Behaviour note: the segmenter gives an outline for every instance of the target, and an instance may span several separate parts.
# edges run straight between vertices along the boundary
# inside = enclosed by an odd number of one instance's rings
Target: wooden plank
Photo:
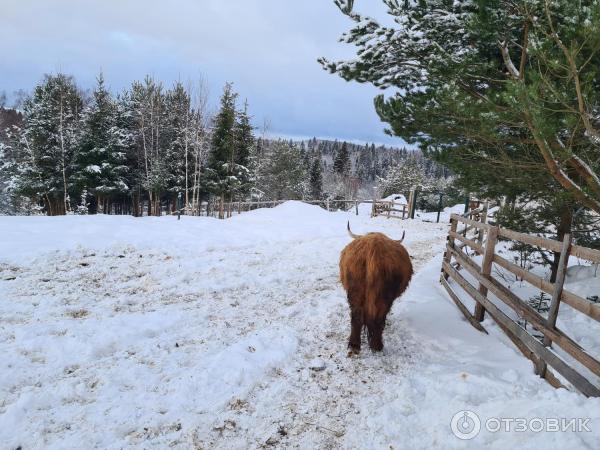
[[[494,255],[494,262],[503,268],[526,281],[535,287],[548,293],[552,293],[554,289],[554,284],[524,269],[513,263],[498,255]]]
[[[449,246],[449,247],[454,248],[455,242],[454,238],[452,237],[452,233],[456,234],[458,223],[459,222],[455,219],[451,218],[450,222],[451,226],[449,234],[447,237],[447,242]],[[447,263],[451,263],[452,254],[447,248],[444,254],[443,260],[447,262]],[[444,279],[448,280],[447,279],[447,275],[443,274]]]
[[[551,350],[543,345],[504,313],[488,299],[482,295],[472,286],[468,282],[462,275],[448,264],[444,261],[443,266],[445,271],[451,277],[470,295],[478,302],[482,304],[489,313],[495,320],[500,322],[525,344],[537,357],[543,360],[552,367],[586,396],[591,397],[600,397],[600,390],[579,373],[567,364]]]
[[[487,330],[471,315],[469,311],[452,289],[444,277],[442,275],[440,281],[448,293],[451,298],[462,313],[472,326],[478,330],[487,334],[488,334]]]
[[[555,328],[558,313],[566,274],[567,265],[569,258],[569,249],[571,245],[571,234],[565,234],[560,256],[556,280],[549,310],[546,324],[548,328]],[[544,345],[550,345],[551,341],[546,335],[544,341]]]
[[[500,228],[499,236],[512,240],[514,240],[534,246],[545,248],[552,251],[560,252],[562,244],[561,242],[545,238],[538,236],[533,236],[528,234],[516,232],[508,229]]]
[[[487,224],[489,203],[486,201],[483,206],[481,216],[481,223]],[[478,243],[483,244],[484,234],[484,230],[479,229],[481,230],[478,230],[477,239],[476,239]]]
[[[600,377],[600,362],[588,353],[578,344],[560,330],[556,328],[548,328],[546,324],[546,320],[536,311],[531,306],[524,302],[503,285],[491,277],[482,277],[480,267],[465,255],[455,250],[450,250],[453,254],[458,262],[482,284],[488,288],[493,294],[519,314],[519,315],[527,320],[539,331],[550,338],[570,355],[596,375]]]
[[[570,254],[579,258],[587,260],[600,265],[600,250],[593,249],[576,245],[573,245],[571,248]]]
[[[467,218],[469,218],[476,214],[478,214],[483,210],[481,209],[483,208],[479,207],[475,209],[470,209],[464,213],[463,212],[462,217]]]
[[[535,355],[519,338],[494,317],[492,316],[494,320],[499,327],[522,353],[526,357],[532,361],[535,368],[539,367],[540,363],[542,360]],[[549,368],[546,368],[545,376],[544,377],[550,385],[557,389],[560,388],[566,388],[554,374]],[[536,374],[540,374],[536,372]]]
[[[498,255],[494,255],[494,263],[495,263],[533,285],[535,287],[551,295],[554,291],[554,284],[549,282],[503,258]],[[565,303],[596,321],[600,321],[600,305],[583,298],[573,293],[563,289],[561,293],[561,301]]]
[[[494,256],[495,248],[497,242],[498,232],[498,227],[493,227],[487,230],[488,236],[485,247],[484,256],[481,268],[481,275],[486,276],[490,276]],[[474,313],[475,319],[480,322],[484,320],[485,310],[481,304],[477,304]],[[488,290],[486,286],[481,283],[480,282],[478,290],[483,296],[487,296]]]
[[[456,239],[475,250],[480,255],[484,253],[484,247],[475,241],[467,238],[463,236],[463,235],[456,232],[451,231],[450,230],[449,235],[455,239]]]
[[[571,234],[565,234],[563,241],[559,261],[556,280],[554,287],[547,319],[546,320],[546,327],[550,329],[555,329],[560,303],[565,277],[567,265],[569,258],[569,251],[571,244]],[[549,335],[544,335],[543,344],[545,346],[551,346],[552,340]],[[539,368],[539,372],[542,376],[545,374],[547,367],[545,363],[541,361]]]
[[[452,213],[451,218],[467,224],[477,228],[486,230],[490,228],[490,225],[486,223],[485,224],[480,222],[474,221],[474,220],[463,217],[457,214],[453,214]]]

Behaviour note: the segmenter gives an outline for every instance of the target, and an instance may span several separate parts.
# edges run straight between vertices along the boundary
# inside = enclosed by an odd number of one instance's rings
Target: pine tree
[[[229,195],[235,186],[232,186],[232,172],[235,155],[235,146],[236,142],[234,132],[236,117],[236,102],[237,94],[233,92],[232,83],[227,83],[224,88],[223,94],[221,98],[221,105],[220,110],[214,120],[210,152],[208,162],[208,166],[205,173],[206,183],[210,191],[224,199],[225,194]]]
[[[149,205],[148,210],[148,215],[161,215],[161,196],[168,186],[167,182],[169,177],[169,164],[166,157],[169,146],[166,104],[166,100],[162,84],[147,76],[143,83],[135,81],[132,85],[128,101],[128,114],[131,115],[132,135],[135,144],[135,158],[139,173],[141,188],[147,192]]]
[[[248,111],[248,103],[246,99],[243,109],[237,113],[237,116],[234,129],[235,143],[235,155],[234,162],[243,166],[247,166],[252,149],[255,143],[255,139]]]
[[[117,106],[105,87],[103,75],[97,77],[97,85],[93,93],[90,105],[85,108],[82,117],[77,149],[73,163],[74,180],[79,197],[84,190],[91,197],[83,204],[89,204],[89,214],[97,213],[98,204],[104,204],[119,195],[125,195],[129,193],[129,188],[126,181],[128,172],[126,153],[128,142],[127,133],[120,129],[117,122],[118,116]]]
[[[192,125],[191,98],[181,82],[176,82],[172,90],[168,91],[165,96],[166,110],[166,119],[165,130],[167,145],[168,145],[165,157],[168,169],[166,184],[166,189],[170,194],[172,207],[175,207],[176,199],[179,192],[185,193],[185,197],[188,198],[189,180],[188,170],[189,170],[190,149],[193,131]]]
[[[483,185],[500,192],[507,179],[514,180],[529,195],[550,184],[544,177],[551,179],[583,206],[600,214],[600,184],[597,148],[600,132],[595,112],[600,101],[600,55],[597,44],[600,37],[600,5],[596,2],[575,2],[570,0],[490,1],[455,0],[401,1],[383,0],[396,25],[392,27],[353,11],[353,0],[335,0],[342,12],[355,23],[341,40],[358,48],[355,60],[336,62],[320,59],[326,70],[337,73],[345,79],[366,82],[383,89],[396,89],[396,95],[377,96],[375,106],[381,119],[390,124],[390,132],[420,147],[426,154],[447,165],[459,176],[459,182],[473,190]]]
[[[334,164],[333,163],[334,172],[340,176],[345,177],[349,176],[351,167],[350,154],[349,156],[348,146],[347,142],[343,142],[340,149],[335,155]]]
[[[305,184],[306,176],[302,162],[302,156],[297,146],[288,142],[280,141],[272,143],[269,147],[263,164],[261,176],[261,185],[257,187],[268,196],[271,200],[292,199],[302,199],[305,194]]]
[[[231,168],[238,178],[239,185],[236,189],[236,193],[244,195],[248,193],[250,189],[251,180],[250,173],[250,159],[255,143],[255,138],[253,133],[253,129],[248,111],[248,102],[245,100],[243,109],[237,112],[233,133],[234,133],[234,153],[233,162],[235,165]]]
[[[313,200],[321,200],[323,196],[323,170],[321,160],[321,156],[322,155],[318,154],[313,160],[310,170],[310,179],[309,177],[310,185],[310,195]]]
[[[24,102],[24,122],[21,140],[26,156],[18,178],[18,190],[25,195],[43,201],[47,215],[63,215],[71,210],[70,198],[73,193],[72,163],[77,145],[78,125],[83,104],[81,96],[72,77],[62,74],[46,75],[42,83],[35,88],[33,95]]]
[[[434,181],[427,176],[424,169],[416,159],[411,158],[406,160],[401,164],[390,167],[385,177],[379,179],[378,185],[378,189],[382,197],[386,197],[393,194],[404,194],[408,199],[408,194],[411,189],[415,187],[421,190],[432,190]]]

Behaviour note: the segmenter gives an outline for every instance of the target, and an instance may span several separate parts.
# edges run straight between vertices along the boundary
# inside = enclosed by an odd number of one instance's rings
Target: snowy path
[[[446,226],[413,221],[397,221],[330,213],[303,204],[289,203],[272,210],[259,210],[224,222],[202,218],[137,219],[120,217],[0,218],[0,355],[0,449],[7,448],[198,448],[471,448],[476,447],[567,448],[600,446],[600,403],[570,392],[553,390],[531,374],[531,365],[497,335],[482,336],[466,324],[436,283]],[[348,242],[344,222],[350,217],[354,231],[381,230],[394,237],[407,229],[407,245],[418,273],[405,296],[394,305],[384,336],[386,348],[381,356],[366,350],[357,358],[347,358],[348,308],[338,278],[338,253]],[[569,417],[592,417],[597,427],[589,434],[483,433],[474,441],[461,441],[452,435],[448,423],[455,412],[468,408],[490,417],[535,417],[555,414],[556,404],[562,404]]]

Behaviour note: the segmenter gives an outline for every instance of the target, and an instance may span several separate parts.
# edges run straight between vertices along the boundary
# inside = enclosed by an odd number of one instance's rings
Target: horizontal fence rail
[[[354,209],[357,215],[359,214],[358,207],[361,204],[372,204],[371,217],[380,216],[384,216],[388,218],[398,218],[405,219],[409,217],[409,205],[397,202],[384,200],[335,199],[315,200],[286,200],[250,201],[242,201],[222,202],[222,204],[219,199],[203,202],[195,208],[182,208],[171,213],[173,214],[181,213],[190,215],[220,217],[221,218],[228,218],[234,215],[260,208],[272,208],[289,201],[299,201],[309,204],[318,205],[329,211],[341,209],[349,211]],[[392,214],[393,213],[400,213],[400,216]]]
[[[556,326],[560,305],[564,303],[594,320],[600,321],[600,305],[566,290],[564,284],[569,255],[600,264],[600,251],[571,244],[571,236],[567,234],[562,242],[497,227],[453,213],[442,267],[441,283],[470,324],[480,331],[487,332],[481,323],[486,312],[525,356],[533,361],[536,373],[556,387],[564,387],[552,370],[554,370],[586,396],[600,397],[600,390],[597,386],[600,380],[600,362]],[[552,283],[509,261],[496,253],[496,245],[500,238],[516,241],[549,250],[560,254],[560,258],[556,281]],[[547,318],[493,277],[491,267],[495,264],[538,289],[552,296]],[[522,318],[528,321],[536,331],[543,334],[541,341],[499,308],[495,301],[500,301]],[[450,281],[454,282],[476,302],[473,314],[461,301]],[[468,246],[475,255],[482,256],[481,266],[465,251]],[[584,367],[591,373],[591,377],[586,376],[573,366],[574,362]],[[556,352],[553,344],[561,348],[568,357],[564,357]],[[475,281],[475,285],[460,272],[464,270]],[[473,237],[466,237],[469,230],[477,234]],[[480,216],[484,220],[487,213]],[[458,230],[461,225],[465,228]],[[491,294],[498,300],[492,299]]]

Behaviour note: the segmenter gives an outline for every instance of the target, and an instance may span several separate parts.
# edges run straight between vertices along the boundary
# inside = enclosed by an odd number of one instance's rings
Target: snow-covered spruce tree
[[[166,122],[165,94],[161,83],[156,81],[148,75],[143,82],[133,82],[128,100],[129,114],[131,118],[132,127],[131,131],[136,149],[135,153],[137,161],[137,165],[141,170],[141,187],[148,193],[148,215],[161,215],[161,195],[166,191],[169,169],[168,163],[166,159],[166,150],[169,146]]]
[[[373,181],[372,173],[371,169],[372,165],[371,157],[371,153],[368,146],[365,146],[364,150],[359,152],[356,161],[354,173],[356,177],[364,182],[367,181]]]
[[[128,187],[130,205],[125,206],[124,210],[137,217],[142,215],[142,208],[141,201],[144,190],[144,183],[146,174],[143,147],[140,145],[138,116],[135,109],[131,91],[125,90],[116,96],[114,101],[116,113],[116,127],[119,131],[124,145],[126,165],[128,169],[125,179],[125,182]]]
[[[203,176],[204,182],[210,192],[220,198],[221,204],[228,198],[231,198],[232,192],[237,188],[235,174],[236,167],[234,162],[235,148],[235,138],[234,131],[236,116],[236,104],[237,94],[233,92],[232,83],[226,83],[221,98],[221,104],[220,109],[217,115],[214,119],[208,164]]]
[[[235,168],[240,176],[240,184],[236,191],[237,195],[245,196],[250,192],[251,184],[250,157],[253,151],[253,147],[255,144],[255,137],[253,132],[253,128],[248,110],[248,103],[246,99],[242,110],[236,112],[236,119],[233,132],[234,136],[234,153],[233,162],[239,167]]]
[[[403,194],[408,198],[409,191],[414,187],[422,191],[430,191],[436,188],[435,182],[432,178],[428,177],[423,166],[414,158],[410,158],[405,160],[401,163],[390,168],[385,176],[378,179],[378,189],[382,197],[386,197],[393,194]]]
[[[313,159],[310,168],[309,178],[310,188],[310,196],[312,200],[321,200],[323,197],[323,171],[321,158],[321,154],[317,153]]]
[[[24,103],[23,109],[24,121],[21,140],[26,156],[22,162],[17,183],[19,191],[23,194],[43,201],[47,215],[63,215],[71,210],[70,196],[73,192],[74,182],[72,174],[73,157],[77,147],[78,127],[83,106],[82,98],[72,77],[62,74],[46,75],[41,83],[35,89],[32,95]]]
[[[341,146],[335,155],[333,165],[333,169],[335,173],[339,176],[344,178],[349,176],[351,168],[351,164],[348,146],[347,142],[343,142]]]
[[[97,84],[90,103],[83,111],[76,152],[73,159],[73,177],[77,195],[81,198],[83,191],[88,194],[87,201],[81,203],[88,205],[89,214],[95,214],[99,208],[106,211],[111,202],[128,194],[129,190],[127,179],[129,169],[127,165],[126,152],[128,144],[128,133],[119,127],[117,106],[104,84],[104,79],[101,73],[97,79]]]
[[[376,98],[376,108],[381,118],[392,126],[390,132],[420,146],[426,153],[449,166],[458,177],[457,181],[471,191],[486,187],[501,191],[505,179],[529,179],[529,186],[536,190],[538,185],[550,185],[530,181],[551,178],[580,204],[600,213],[600,184],[596,154],[600,137],[600,124],[597,113],[600,103],[600,46],[600,3],[596,1],[585,2],[536,0],[504,1],[473,0],[400,2],[393,0],[383,0],[397,26],[389,27],[354,12],[352,0],[336,0],[336,5],[356,24],[341,40],[357,46],[357,59],[339,62],[321,61],[325,68],[349,80],[371,83],[382,88],[397,88],[396,95],[386,99],[382,96]]]
[[[189,192],[190,184],[189,175],[192,143],[194,130],[193,125],[193,113],[191,109],[191,100],[189,94],[181,82],[176,82],[173,88],[165,93],[165,138],[167,146],[164,157],[168,169],[166,173],[165,187],[170,199],[172,210],[176,207],[176,200],[179,192],[183,192],[186,205],[189,201]]]
[[[22,147],[19,140],[22,126],[22,114],[14,109],[7,109],[0,106],[0,214],[30,214],[35,208],[35,204],[18,192],[17,188],[18,174],[20,167],[20,163],[24,158]]]
[[[90,208],[90,195],[86,189],[84,189],[81,193],[80,197],[80,201],[77,205],[74,210],[74,213],[78,215],[85,215],[89,214]]]
[[[293,143],[280,140],[279,141],[271,142],[266,151],[264,158],[260,176],[261,184],[256,187],[263,192],[268,199],[275,200],[303,199],[306,194],[306,176],[302,162],[302,155],[297,146]]]

